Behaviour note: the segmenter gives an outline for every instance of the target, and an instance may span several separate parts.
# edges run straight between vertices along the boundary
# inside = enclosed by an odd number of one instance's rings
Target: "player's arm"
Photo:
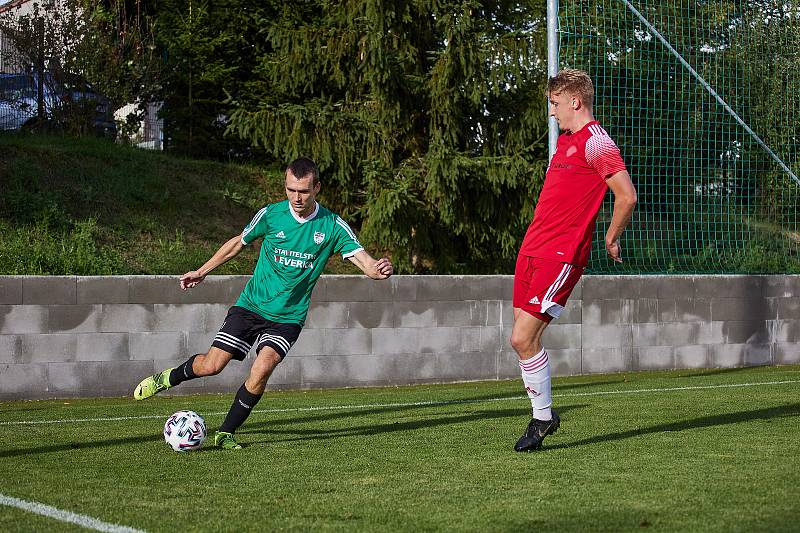
[[[362,249],[357,252],[353,255],[348,257],[349,260],[364,272],[364,274],[373,279],[380,280],[390,277],[393,273],[393,267],[389,259],[385,257],[377,260],[375,259]]]
[[[605,241],[608,255],[616,262],[622,262],[621,255],[621,249],[619,240],[622,233],[629,223],[635,206],[637,202],[637,195],[636,190],[627,171],[623,170],[614,174],[605,181],[614,194],[614,203],[612,219],[607,232]]]
[[[180,277],[180,285],[183,290],[194,287],[200,283],[212,270],[236,256],[243,249],[242,235],[238,235],[225,242],[212,257],[197,270],[188,272]]]

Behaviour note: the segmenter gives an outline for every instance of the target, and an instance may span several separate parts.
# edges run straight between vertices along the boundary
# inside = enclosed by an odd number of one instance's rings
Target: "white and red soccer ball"
[[[203,443],[207,436],[207,432],[204,419],[193,411],[183,410],[175,413],[168,418],[164,426],[163,434],[166,442],[173,450],[180,452],[191,451],[199,448]]]

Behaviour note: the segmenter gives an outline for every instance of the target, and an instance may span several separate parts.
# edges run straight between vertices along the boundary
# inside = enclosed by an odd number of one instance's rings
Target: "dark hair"
[[[305,157],[300,157],[291,162],[287,167],[287,171],[291,171],[294,176],[298,178],[303,178],[309,175],[313,175],[313,183],[315,184],[319,183],[319,172],[317,167],[313,160]]]

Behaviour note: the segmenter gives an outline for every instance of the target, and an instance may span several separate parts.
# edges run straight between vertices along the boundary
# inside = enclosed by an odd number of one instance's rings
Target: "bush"
[[[110,275],[120,270],[122,263],[121,257],[115,250],[101,247],[97,241],[98,230],[96,220],[91,218],[80,221],[71,221],[66,229],[53,228],[48,216],[42,216],[35,224],[13,227],[0,221],[0,233],[3,237],[0,249],[0,271],[6,274],[17,275]]]

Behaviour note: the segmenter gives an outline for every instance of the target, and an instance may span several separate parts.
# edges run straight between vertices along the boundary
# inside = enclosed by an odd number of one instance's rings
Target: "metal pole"
[[[36,78],[37,102],[37,112],[38,126],[41,127],[45,119],[44,87],[45,69],[45,38],[44,21],[42,17],[36,18],[37,46],[38,50],[36,62],[36,67],[38,78]]]
[[[547,35],[548,57],[548,78],[555,76],[558,72],[559,68],[559,59],[558,24],[558,0],[547,0]],[[549,142],[549,159],[551,159],[556,150],[558,136],[559,132],[558,125],[554,117],[549,117],[549,99],[548,101],[548,124],[549,134],[548,138]]]

